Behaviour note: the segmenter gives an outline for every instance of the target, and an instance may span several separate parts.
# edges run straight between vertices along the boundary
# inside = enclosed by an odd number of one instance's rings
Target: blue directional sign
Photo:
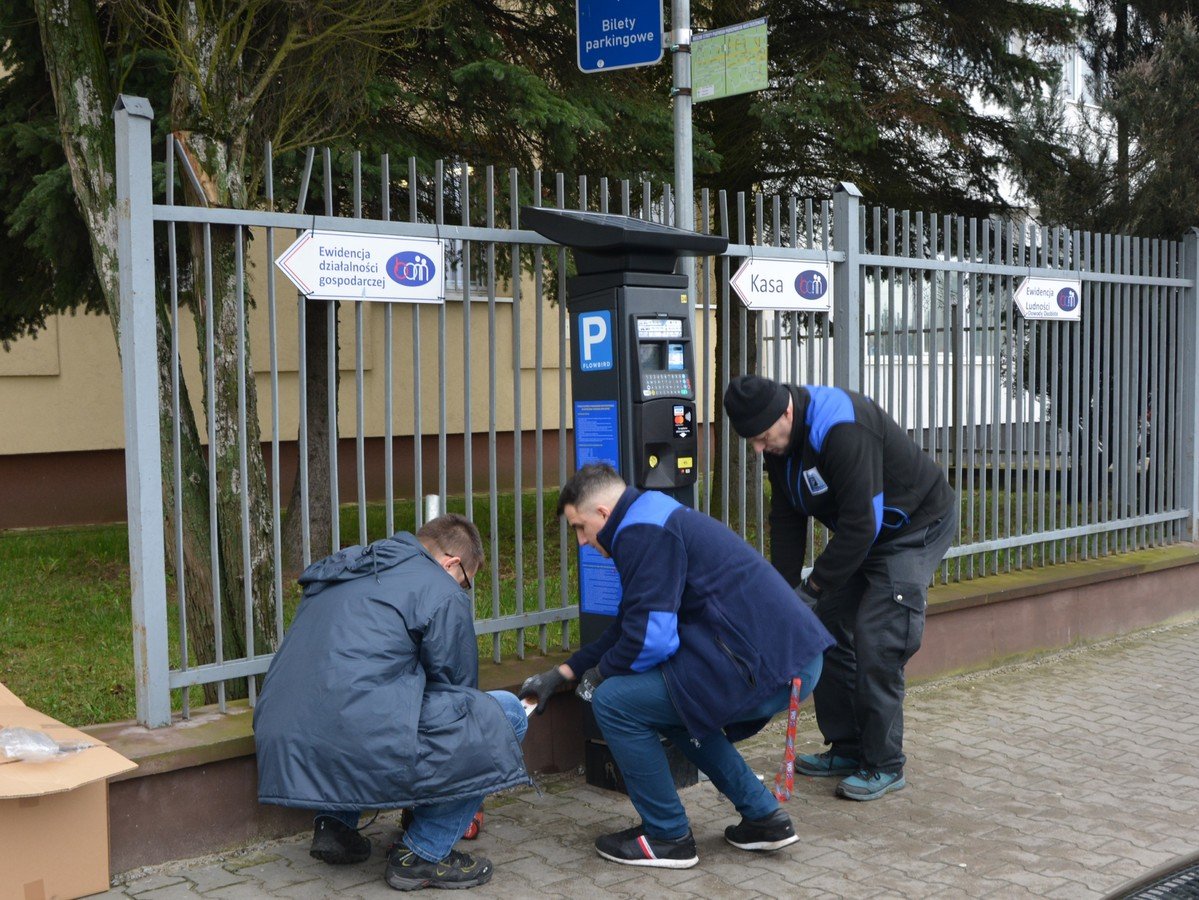
[[[583,72],[588,73],[655,64],[663,57],[663,11],[662,0],[576,0],[578,43],[578,66]]]

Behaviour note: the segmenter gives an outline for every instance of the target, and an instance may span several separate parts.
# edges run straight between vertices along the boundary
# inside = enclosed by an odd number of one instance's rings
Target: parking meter
[[[523,207],[522,223],[553,241],[573,249],[577,274],[568,280],[566,298],[572,350],[571,384],[576,468],[597,461],[611,463],[631,486],[660,491],[690,507],[697,475],[696,357],[687,277],[674,272],[679,256],[722,253],[729,243],[726,238],[695,233],[626,216],[566,210]],[[619,610],[621,587],[613,563],[585,546],[579,553],[580,631],[583,644],[600,637]],[[587,780],[593,784],[621,789],[623,784],[588,714]],[[671,766],[679,785],[695,783],[695,769],[672,753]]]

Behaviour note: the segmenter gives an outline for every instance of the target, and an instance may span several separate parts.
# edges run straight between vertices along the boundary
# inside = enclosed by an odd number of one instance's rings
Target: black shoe
[[[371,853],[371,841],[356,830],[335,819],[325,816],[316,817],[313,839],[309,855],[330,864],[337,865],[358,863],[367,860]]]
[[[788,814],[779,808],[766,818],[759,820],[748,820],[743,817],[739,825],[727,827],[725,831],[726,840],[739,849],[751,851],[770,851],[777,850],[798,841]]]
[[[689,868],[699,863],[695,842],[690,829],[684,837],[673,840],[663,840],[646,836],[642,824],[622,831],[600,836],[595,843],[596,851],[603,857],[612,861],[628,865],[678,869]]]
[[[392,888],[403,891],[418,890],[426,887],[448,889],[464,889],[481,885],[489,881],[493,873],[493,867],[489,859],[475,858],[465,853],[453,850],[440,862],[430,862],[420,857],[404,845],[390,854],[384,880]]]

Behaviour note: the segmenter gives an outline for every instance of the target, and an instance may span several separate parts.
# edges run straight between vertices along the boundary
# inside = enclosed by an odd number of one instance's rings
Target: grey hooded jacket
[[[294,807],[324,809],[401,808],[461,799],[531,782],[525,770],[520,745],[498,702],[478,689],[478,658],[471,599],[409,532],[404,532],[364,547],[354,545],[309,566],[300,578],[305,593],[293,622],[267,672],[254,712],[260,802]]]

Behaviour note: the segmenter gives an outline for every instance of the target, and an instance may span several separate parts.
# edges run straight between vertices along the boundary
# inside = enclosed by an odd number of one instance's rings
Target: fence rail
[[[573,542],[551,511],[557,487],[568,472],[568,329],[564,306],[567,252],[519,224],[522,202],[673,220],[671,186],[507,172],[409,160],[396,176],[383,156],[372,189],[355,154],[343,173],[327,151],[309,152],[281,178],[267,149],[266,211],[181,204],[176,192],[195,178],[169,141],[164,149],[165,195],[152,202],[149,108],[128,97],[116,114],[121,209],[122,337],[139,721],[169,724],[173,699],[187,717],[190,687],[213,686],[223,707],[227,685],[242,685],[251,700],[297,597],[285,533],[298,520],[296,567],[340,543],[344,532],[361,544],[422,524],[426,494],[476,520],[487,538],[487,566],[475,586],[480,645],[495,660],[570,644],[575,605]],[[729,377],[747,368],[782,380],[859,389],[876,398],[940,464],[962,498],[962,524],[940,576],[951,581],[1188,540],[1196,537],[1196,294],[1197,238],[1168,242],[867,207],[850,185],[824,200],[700,192],[697,227],[730,237],[727,253],[696,260],[695,306],[701,442],[696,503],[766,550],[762,465],[725,426],[719,398]],[[274,273],[272,259],[305,228],[453,240],[452,296],[437,308],[367,303],[323,304],[323,339],[308,336],[314,308]],[[835,272],[830,313],[749,313],[729,290],[737,259],[754,255],[830,261]],[[1027,322],[1016,313],[1012,295],[1021,276],[1081,277],[1082,322]],[[297,197],[293,211],[279,211],[284,186]],[[813,528],[808,562],[828,536]],[[171,415],[159,420],[159,397],[166,398]],[[323,454],[328,473],[309,471]]]

